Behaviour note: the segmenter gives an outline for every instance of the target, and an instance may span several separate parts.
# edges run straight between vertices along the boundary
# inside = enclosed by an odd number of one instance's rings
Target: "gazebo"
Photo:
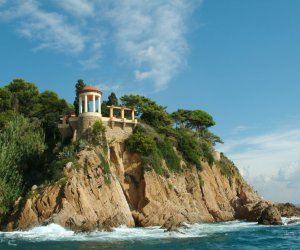
[[[61,119],[62,123],[58,125],[60,131],[63,139],[64,138],[72,137],[74,141],[81,138],[85,138],[88,132],[96,121],[101,121],[106,129],[105,133],[108,140],[117,140],[121,141],[126,139],[132,132],[137,123],[137,119],[135,119],[135,111],[133,108],[129,108],[122,106],[113,106],[115,105],[107,106],[110,112],[108,117],[103,117],[101,111],[101,102],[102,92],[97,88],[93,86],[85,86],[79,93],[79,108],[78,117],[74,116],[66,116]],[[113,111],[117,110],[117,112]]]
[[[79,93],[79,116],[84,113],[91,112],[100,114],[101,117],[101,99],[102,93],[100,90],[93,86],[85,86]],[[90,102],[92,102],[91,108],[90,106]],[[97,110],[96,107],[96,105],[97,106]],[[83,106],[84,104],[84,108]]]

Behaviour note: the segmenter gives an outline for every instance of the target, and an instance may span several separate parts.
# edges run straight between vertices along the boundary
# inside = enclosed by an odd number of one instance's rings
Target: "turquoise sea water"
[[[0,232],[0,250],[13,249],[26,249],[31,250],[52,249],[66,249],[70,250],[83,249],[170,249],[185,249],[189,250],[196,249],[241,249],[245,250],[250,249],[300,249],[300,224],[285,225],[279,226],[263,226],[252,223],[237,221],[232,222],[207,224],[199,224],[187,225],[183,228],[180,228],[178,232],[164,232],[164,230],[157,227],[145,228],[135,228],[119,227],[110,232],[75,233],[71,231],[66,230],[59,226],[54,224],[42,227],[37,227],[31,230],[24,232]],[[287,222],[288,218],[283,220]]]

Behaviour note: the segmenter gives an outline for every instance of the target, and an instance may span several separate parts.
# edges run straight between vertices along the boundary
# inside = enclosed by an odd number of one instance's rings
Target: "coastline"
[[[124,226],[113,228],[111,232],[103,231],[97,231],[82,233],[76,233],[72,231],[55,224],[50,224],[46,226],[35,227],[27,231],[0,232],[0,248],[7,249],[37,249],[39,246],[44,249],[52,249],[59,246],[63,249],[88,249],[103,248],[126,249],[139,249],[142,247],[145,249],[192,249],[197,249],[200,247],[211,249],[220,246],[224,249],[231,249],[235,246],[240,248],[245,245],[254,247],[257,249],[265,249],[266,245],[261,244],[264,242],[263,237],[268,237],[268,247],[277,248],[283,244],[283,240],[277,237],[283,232],[293,234],[300,233],[300,223],[290,225],[286,224],[279,227],[260,225],[254,222],[236,221],[201,224],[187,224],[176,231],[169,232],[160,227],[132,228]],[[300,244],[300,239],[297,240],[290,244]],[[291,236],[291,234],[285,238],[285,245]],[[289,245],[292,249],[296,245]],[[283,222],[289,219],[283,218]]]

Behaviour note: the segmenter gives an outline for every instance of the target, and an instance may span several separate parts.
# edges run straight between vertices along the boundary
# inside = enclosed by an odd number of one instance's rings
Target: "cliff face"
[[[121,225],[134,226],[152,226],[156,225],[171,229],[183,223],[210,222],[216,222],[237,219],[244,219],[257,220],[264,208],[270,206],[269,202],[263,201],[241,177],[236,168],[231,168],[232,176],[231,180],[221,174],[220,168],[216,165],[210,166],[206,163],[202,163],[204,169],[199,172],[196,168],[188,169],[179,174],[168,172],[163,176],[157,174],[153,171],[145,172],[142,169],[139,155],[126,153],[123,143],[115,143],[110,149],[107,158],[110,168],[111,174],[108,173],[100,156],[101,150],[97,148],[82,150],[78,156],[78,164],[67,164],[64,170],[65,177],[56,183],[45,187],[39,187],[32,191],[28,198],[24,198],[18,202],[6,226],[6,230],[26,229],[36,225],[45,224],[53,222],[74,230],[80,230],[107,229]]]

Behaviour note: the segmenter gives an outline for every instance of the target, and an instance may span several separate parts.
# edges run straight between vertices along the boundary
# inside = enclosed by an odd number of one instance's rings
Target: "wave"
[[[290,222],[294,222],[290,225],[299,224],[300,224],[300,217],[294,216],[292,217],[282,217],[282,221],[284,225],[289,225]]]
[[[231,221],[231,222],[204,224],[185,224],[184,226],[173,232],[167,232],[166,230],[159,227],[135,228],[129,228],[125,226],[121,226],[117,228],[113,228],[112,232],[102,231],[96,231],[88,233],[76,233],[70,230],[68,230],[56,224],[50,224],[46,226],[39,226],[27,231],[0,232],[0,237],[1,241],[6,240],[12,240],[16,239],[20,240],[37,241],[122,241],[133,240],[156,239],[186,238],[201,237],[220,232],[227,232],[239,230],[243,228],[254,226],[256,223],[243,222],[239,221]]]
[[[5,242],[9,243],[15,240],[22,241],[38,242],[49,241],[72,241],[115,242],[143,240],[160,239],[192,238],[205,237],[220,233],[238,232],[242,230],[253,229],[257,227],[264,227],[254,222],[234,221],[229,222],[204,224],[185,224],[175,232],[167,232],[166,230],[159,227],[135,228],[129,228],[125,226],[121,226],[112,230],[111,232],[103,231],[97,231],[86,233],[76,233],[70,230],[68,230],[56,224],[50,224],[46,226],[39,226],[27,231],[0,232],[0,242]],[[300,217],[294,217],[290,218],[283,218],[284,223],[286,226],[291,219],[300,219]]]

